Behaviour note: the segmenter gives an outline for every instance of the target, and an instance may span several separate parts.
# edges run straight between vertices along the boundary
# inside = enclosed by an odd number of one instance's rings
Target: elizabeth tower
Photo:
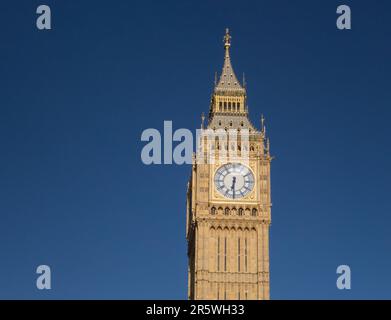
[[[191,176],[188,184],[187,201],[187,211],[188,271],[188,299],[215,299],[220,300],[243,299],[261,300],[270,298],[269,269],[269,228],[271,221],[271,205],[270,166],[272,158],[270,154],[270,144],[266,134],[263,115],[261,118],[260,131],[251,123],[248,114],[246,84],[239,82],[232,68],[230,56],[231,37],[227,29],[224,39],[225,55],[223,68],[220,78],[216,79],[211,101],[207,125],[205,129],[202,119],[201,132],[230,132],[226,139],[219,139],[224,135],[218,134],[212,141],[206,151],[194,155]],[[212,151],[213,161],[197,161],[200,156],[207,158]],[[202,145],[205,134],[201,134],[200,145]]]

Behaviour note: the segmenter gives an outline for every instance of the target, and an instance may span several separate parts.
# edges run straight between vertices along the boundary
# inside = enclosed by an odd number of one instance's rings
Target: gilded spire
[[[245,94],[245,89],[241,85],[236,76],[233,69],[230,58],[230,51],[229,51],[231,44],[231,35],[229,34],[229,30],[227,27],[225,35],[223,39],[225,50],[225,56],[223,68],[219,81],[215,87],[215,91],[230,93],[240,93]]]

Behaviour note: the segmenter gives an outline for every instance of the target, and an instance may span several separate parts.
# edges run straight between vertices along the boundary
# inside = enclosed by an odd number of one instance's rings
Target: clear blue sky
[[[232,34],[232,61],[237,74],[246,73],[251,119],[259,126],[260,113],[265,114],[274,160],[272,166],[271,297],[275,299],[303,299],[391,298],[391,205],[390,201],[391,159],[390,63],[391,5],[389,1],[155,1],[16,1],[1,3],[0,36],[0,298],[31,298],[35,299],[74,298],[185,299],[187,295],[187,265],[185,231],[185,195],[190,166],[144,166],[140,159],[142,131],[147,128],[163,129],[163,120],[172,120],[175,128],[199,128],[201,112],[207,112],[215,71],[220,72],[223,61],[222,37],[227,26]],[[53,29],[46,33],[35,28],[36,8],[41,3],[51,5]],[[338,31],[335,25],[337,4],[351,4],[353,31]],[[52,267],[52,290],[43,292],[35,288],[35,269],[42,263]],[[352,291],[338,291],[335,285],[336,267],[346,263],[352,268]]]

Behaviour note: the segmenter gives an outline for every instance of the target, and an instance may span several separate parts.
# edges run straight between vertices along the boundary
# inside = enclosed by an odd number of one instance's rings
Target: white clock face
[[[232,199],[238,199],[242,198],[252,191],[254,187],[254,176],[251,170],[245,166],[241,164],[237,163],[229,163],[231,164],[226,164],[220,167],[215,173],[214,182],[217,189],[224,197]]]

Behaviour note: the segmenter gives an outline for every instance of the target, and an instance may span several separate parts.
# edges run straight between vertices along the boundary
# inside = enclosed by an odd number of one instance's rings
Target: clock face
[[[231,164],[226,164],[220,167],[215,173],[214,182],[217,189],[224,197],[232,199],[238,199],[242,198],[252,191],[254,187],[254,176],[251,170],[247,167],[241,164],[237,163],[229,163]]]

